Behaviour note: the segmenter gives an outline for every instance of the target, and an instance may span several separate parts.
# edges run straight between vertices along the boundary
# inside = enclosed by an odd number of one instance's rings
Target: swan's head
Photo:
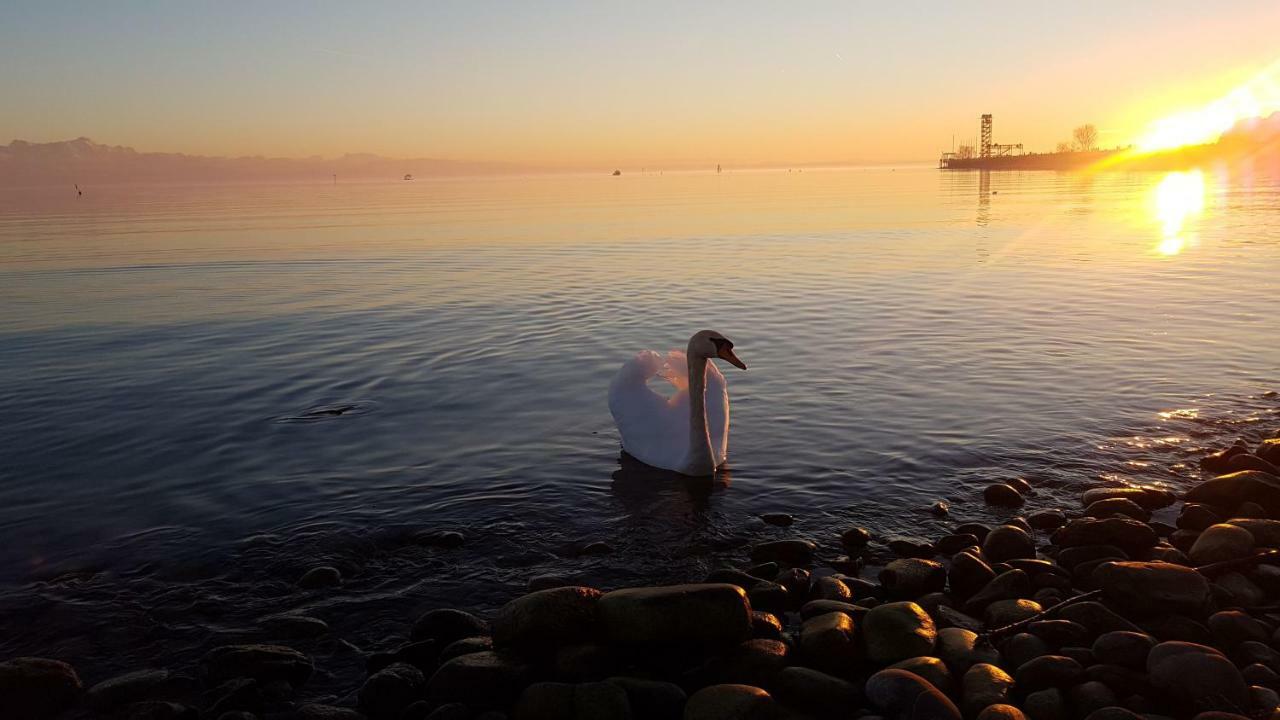
[[[697,357],[709,359],[717,357],[726,361],[741,369],[747,370],[746,364],[737,357],[733,351],[734,343],[718,332],[710,330],[704,330],[693,335],[689,342],[687,353],[689,357]]]

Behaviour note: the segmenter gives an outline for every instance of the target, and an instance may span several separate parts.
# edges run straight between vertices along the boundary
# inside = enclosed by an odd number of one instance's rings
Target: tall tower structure
[[[983,114],[981,117],[981,125],[980,158],[988,158],[992,156],[992,114]]]

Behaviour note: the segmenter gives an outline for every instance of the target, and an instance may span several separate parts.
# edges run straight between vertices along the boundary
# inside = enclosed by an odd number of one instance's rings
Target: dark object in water
[[[612,174],[614,176],[619,176],[622,174],[620,170],[616,169],[615,169]]]
[[[339,416],[351,410],[355,409],[355,405],[344,405],[330,408],[323,408],[312,410],[307,412],[302,416]]]

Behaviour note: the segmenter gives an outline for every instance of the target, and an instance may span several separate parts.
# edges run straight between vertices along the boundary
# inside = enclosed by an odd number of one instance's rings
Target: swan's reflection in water
[[[669,514],[705,511],[710,508],[712,495],[726,489],[731,481],[731,470],[725,466],[713,476],[701,477],[692,477],[650,466],[637,460],[623,450],[619,457],[619,467],[612,475],[612,488],[614,495],[630,514],[659,516]]]

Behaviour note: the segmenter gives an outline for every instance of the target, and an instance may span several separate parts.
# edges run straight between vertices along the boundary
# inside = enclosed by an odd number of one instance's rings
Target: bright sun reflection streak
[[[1183,232],[1184,226],[1189,217],[1203,213],[1205,201],[1205,183],[1202,171],[1194,170],[1187,172],[1176,172],[1168,173],[1155,188],[1154,195],[1155,214],[1162,226],[1162,239],[1156,248],[1160,254],[1169,256],[1179,254],[1187,245],[1187,239]]]
[[[1150,152],[1183,146],[1215,142],[1236,123],[1246,119],[1265,116],[1280,110],[1280,61],[1277,61],[1249,80],[1226,95],[1200,108],[1173,114],[1154,122],[1135,144],[1137,152]]]

